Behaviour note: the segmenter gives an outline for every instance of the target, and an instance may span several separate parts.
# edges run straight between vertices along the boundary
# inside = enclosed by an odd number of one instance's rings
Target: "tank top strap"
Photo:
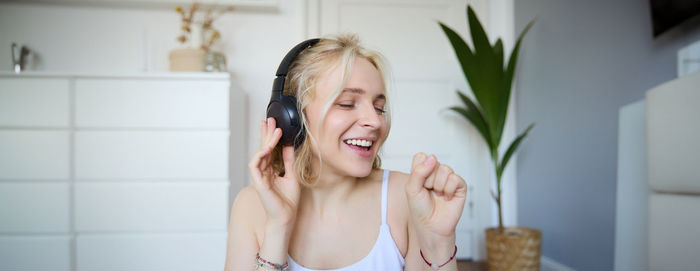
[[[382,225],[388,224],[387,223],[387,212],[388,190],[388,182],[390,170],[386,169],[384,171],[382,183],[381,204],[381,209]]]

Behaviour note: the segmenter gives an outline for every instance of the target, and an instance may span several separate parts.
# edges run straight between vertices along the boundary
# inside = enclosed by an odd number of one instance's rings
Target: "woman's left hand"
[[[455,239],[455,228],[462,214],[466,199],[467,189],[466,182],[448,166],[439,163],[434,155],[427,156],[421,152],[414,156],[408,183],[405,188],[412,220],[421,239],[429,245],[435,245]]]

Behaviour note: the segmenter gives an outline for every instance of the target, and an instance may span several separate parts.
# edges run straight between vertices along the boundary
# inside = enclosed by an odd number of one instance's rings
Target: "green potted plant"
[[[477,130],[485,141],[489,150],[495,174],[496,186],[496,192],[491,191],[492,196],[496,202],[498,209],[499,224],[497,228],[486,229],[487,251],[489,270],[539,270],[539,265],[541,234],[538,230],[522,227],[503,227],[501,198],[502,194],[502,175],[510,159],[534,125],[529,125],[510,145],[502,157],[498,151],[505,125],[511,91],[519,49],[522,39],[534,22],[530,22],[519,36],[507,63],[504,63],[504,55],[503,44],[500,38],[491,46],[487,35],[472,8],[467,6],[467,17],[472,40],[474,46],[473,50],[454,30],[439,21],[441,27],[453,47],[467,81],[475,97],[476,101],[459,91],[457,93],[464,105],[449,108],[468,120]]]

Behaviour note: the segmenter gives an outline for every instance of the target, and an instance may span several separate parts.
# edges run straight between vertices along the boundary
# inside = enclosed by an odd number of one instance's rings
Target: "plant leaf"
[[[501,125],[502,128],[505,124],[508,107],[509,99],[511,93],[512,85],[520,47],[522,40],[525,35],[533,25],[535,21],[533,20],[525,27],[519,36],[517,41],[511,54],[503,77],[505,80],[503,87],[503,98],[501,101],[501,107],[500,118],[497,125]]]
[[[469,65],[469,63],[473,62],[473,53],[471,49],[467,44],[454,30],[440,22],[438,22],[441,27],[443,31],[446,35],[452,46],[464,72],[465,66]]]
[[[503,62],[497,62],[499,58],[498,55],[489,43],[488,37],[485,32],[473,9],[469,5],[467,8],[467,17],[474,46],[475,47],[473,61],[463,66],[463,70],[473,92],[487,121],[491,124],[489,127],[492,140],[496,147],[500,142],[500,132],[503,128],[498,126],[499,122],[500,104],[504,70],[503,69]]]
[[[479,122],[482,123],[483,129],[478,127],[476,128],[481,130],[480,131],[485,139],[487,139],[486,142],[490,149],[493,149],[495,143],[492,136],[491,136],[489,127],[491,125],[486,118],[485,118],[481,109],[474,101],[465,94],[459,91],[456,92],[460,98],[469,112],[471,114],[475,115]]]
[[[519,53],[519,50],[522,40],[527,32],[528,32],[535,22],[533,19],[523,30],[519,36],[518,39],[510,56],[509,59],[505,74],[506,84],[507,88],[510,89],[512,82],[513,77],[516,66]]]
[[[493,144],[489,133],[488,124],[476,104],[468,97],[461,92],[457,91],[458,94],[465,105],[465,108],[460,107],[450,107],[450,109],[460,114],[472,123],[479,132],[484,139],[489,149]]]
[[[493,50],[494,54],[497,58],[496,63],[502,64],[504,59],[504,54],[503,43],[501,39],[499,38],[494,45]]]
[[[488,133],[486,128],[477,124],[478,122],[479,124],[478,118],[476,117],[472,114],[469,113],[472,112],[462,107],[458,107],[454,106],[456,107],[450,107],[449,109],[458,113],[467,119],[479,132],[479,133],[486,142],[487,145],[490,145],[488,135],[484,132]]]
[[[488,76],[494,73],[484,72],[481,66],[487,65],[491,61],[485,60],[478,61],[475,57],[474,53],[464,40],[451,28],[440,22],[438,22],[451,44],[459,61],[465,76],[479,102],[482,107],[471,107],[480,108],[479,112],[485,123],[489,118],[487,113],[483,108],[484,102],[481,101],[477,95],[488,96],[495,96],[489,93],[488,89],[493,89],[493,87],[483,87],[484,85],[493,84],[488,82],[494,81],[493,76]],[[496,142],[493,137],[493,128],[488,125],[485,126],[489,133],[481,133],[489,137],[486,141],[492,152],[493,152],[493,143]],[[494,98],[483,98],[481,99],[492,100]],[[489,53],[493,53],[489,47]],[[503,72],[500,68],[499,71]]]
[[[499,179],[508,163],[511,157],[516,151],[523,139],[527,136],[530,131],[534,126],[534,122],[533,124],[529,125],[524,132],[519,135],[511,144],[505,153],[503,157],[501,162],[497,167],[497,175]]]
[[[488,37],[479,20],[475,12],[471,7],[472,6],[467,6],[468,20],[470,30],[472,38],[472,41],[474,45],[475,53],[492,53],[491,46],[489,42]]]
[[[506,107],[504,111],[503,104],[504,99],[507,102],[509,98],[504,89],[504,80],[505,75],[503,71],[504,67],[504,55],[503,42],[499,37],[494,45],[493,50],[494,56],[493,60],[495,64],[499,66],[499,73],[500,77],[498,79],[499,85],[495,86],[493,91],[497,98],[499,106],[494,110],[496,121],[492,124],[495,128],[495,133],[494,141],[500,142],[503,130],[505,126],[505,120],[507,116],[507,111],[508,103],[505,104]]]

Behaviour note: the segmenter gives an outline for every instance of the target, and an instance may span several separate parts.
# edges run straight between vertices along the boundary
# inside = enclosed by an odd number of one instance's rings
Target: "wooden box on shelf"
[[[201,49],[189,48],[185,48],[181,49],[174,49],[170,51],[169,56],[169,70],[172,72],[199,72],[204,71],[206,56],[206,51]]]

